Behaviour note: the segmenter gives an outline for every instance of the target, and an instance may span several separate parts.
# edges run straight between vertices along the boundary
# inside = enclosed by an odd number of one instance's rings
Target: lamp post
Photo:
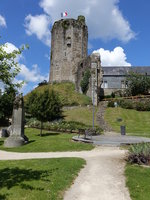
[[[93,78],[93,130],[94,128],[94,120],[95,106],[94,104],[95,100],[95,78]]]

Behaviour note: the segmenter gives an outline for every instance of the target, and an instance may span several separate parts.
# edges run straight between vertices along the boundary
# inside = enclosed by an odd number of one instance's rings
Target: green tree
[[[85,94],[86,94],[88,89],[89,83],[89,79],[91,75],[90,70],[89,69],[85,71],[83,78],[80,83],[81,89],[84,95]]]
[[[133,72],[130,72],[128,76],[126,77],[126,81],[128,84],[128,89],[127,87],[126,91],[129,96],[133,95],[132,96],[143,94],[145,95],[149,93],[150,87],[150,77],[149,77],[146,75],[141,74]]]
[[[61,118],[62,116],[62,105],[57,94],[52,90],[51,91],[47,90],[46,90],[42,93],[38,93],[34,91],[30,94],[25,104],[27,112],[28,113],[32,115],[32,117],[34,117],[41,122],[41,127],[40,136],[42,136],[43,122],[50,121]]]
[[[15,87],[10,86],[12,87],[7,87],[6,86],[5,91],[0,97],[0,124],[3,124],[8,123],[10,117],[12,116],[13,106],[14,98],[15,100],[16,90],[13,88]]]
[[[0,46],[0,82],[7,86],[13,86],[20,87],[21,85],[20,83],[16,83],[16,85],[13,81],[15,77],[16,77],[20,70],[20,68],[16,58],[20,55],[25,48],[29,48],[28,45],[25,45],[18,49],[19,50],[14,50],[13,52],[9,53],[6,52],[4,47],[8,48],[7,47],[7,45],[3,44],[1,45]]]
[[[24,82],[18,83],[14,83],[14,78],[16,77],[20,70],[19,63],[17,62],[17,58],[22,52],[25,48],[29,48],[28,45],[24,45],[20,48],[10,53],[7,53],[5,49],[7,48],[7,45],[5,44],[1,44],[0,47],[0,84],[5,88],[4,93],[4,94],[0,94],[0,123],[1,123],[9,118],[12,114],[13,106],[14,96],[16,93],[17,88],[21,87],[23,83]],[[1,89],[0,92],[1,93]]]

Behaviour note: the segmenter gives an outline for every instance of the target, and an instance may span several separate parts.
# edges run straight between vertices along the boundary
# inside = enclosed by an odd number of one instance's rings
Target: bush
[[[43,123],[43,129],[55,131],[70,132],[79,132],[79,129],[85,130],[89,128],[92,128],[92,126],[88,126],[80,122],[71,121],[57,120],[58,121],[48,122]],[[40,125],[40,121],[36,120],[35,118],[31,118],[27,123],[28,126],[32,128],[40,128],[41,124]],[[96,127],[96,132],[98,133],[102,132],[102,129],[100,127]]]
[[[89,79],[91,76],[90,70],[89,69],[85,71],[83,78],[80,83],[81,89],[84,95],[85,94],[86,94],[88,90],[89,84]]]
[[[150,102],[136,102],[136,110],[139,111],[150,111]]]
[[[142,164],[149,165],[150,163],[150,144],[148,143],[144,143],[140,144],[136,144],[131,146],[129,150],[128,162],[129,161],[131,163]]]
[[[48,85],[48,82],[45,80],[41,82],[38,84],[38,88],[39,86]]]
[[[115,93],[113,91],[111,94],[112,99],[113,98],[115,98]]]
[[[109,101],[107,106],[110,107],[115,107],[114,102],[115,101],[116,101],[119,107],[126,109],[134,109],[138,111],[150,111],[150,100],[142,101],[138,102],[140,101],[135,101],[124,99],[119,100],[115,99],[117,100]]]
[[[120,100],[119,102],[118,100],[118,105],[123,108],[126,109],[134,109],[134,103],[132,101],[128,100]]]
[[[110,95],[106,95],[103,97],[107,99],[108,98],[112,98],[112,96]]]
[[[107,107],[115,107],[114,102],[115,101],[109,101],[107,105]]]
[[[135,107],[137,111],[146,111],[146,107],[144,103],[142,102],[136,102],[136,106]]]

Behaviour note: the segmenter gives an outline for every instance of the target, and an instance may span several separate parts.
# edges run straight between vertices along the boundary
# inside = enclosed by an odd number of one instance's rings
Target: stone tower
[[[50,74],[50,78],[49,82],[51,83],[55,82],[70,81],[74,83],[76,82],[76,77],[78,64],[81,60],[86,58],[87,56],[88,33],[88,29],[85,23],[85,18],[82,16],[78,16],[78,20],[72,19],[63,19],[55,22],[52,28],[51,35],[51,63]]]

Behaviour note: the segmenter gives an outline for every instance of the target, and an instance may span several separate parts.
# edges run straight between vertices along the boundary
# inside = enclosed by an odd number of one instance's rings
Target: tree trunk
[[[42,136],[42,134],[43,122],[41,120],[41,125],[40,136]]]

